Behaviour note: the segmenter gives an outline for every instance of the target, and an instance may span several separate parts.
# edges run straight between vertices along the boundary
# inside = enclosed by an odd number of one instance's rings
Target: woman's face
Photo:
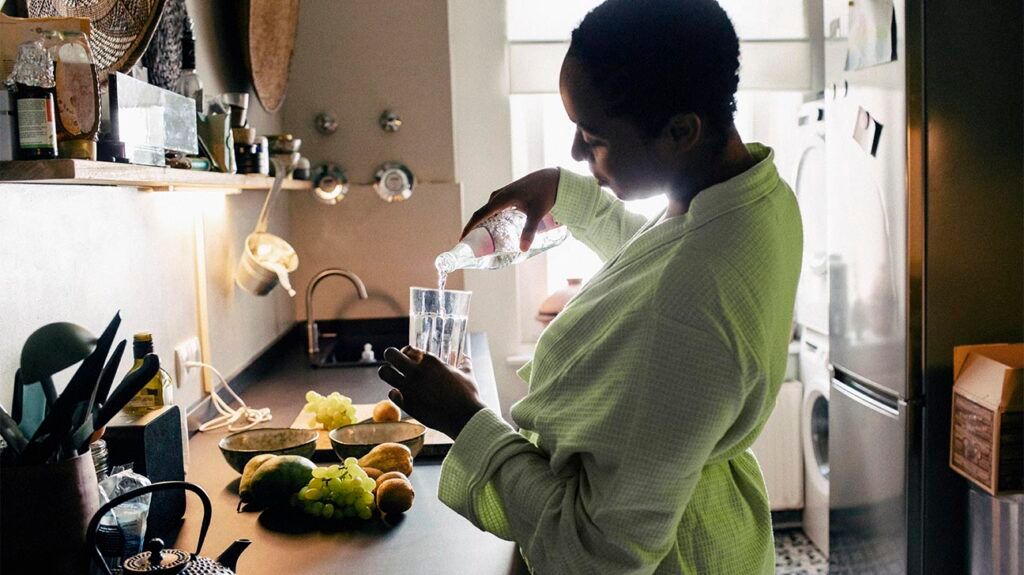
[[[606,112],[609,104],[598,92],[576,58],[568,55],[562,65],[560,80],[560,92],[568,117],[577,126],[572,148],[572,157],[578,161],[587,161],[593,174],[604,187],[608,187],[621,199],[639,199],[666,192],[671,185],[672,173],[670,138],[662,134],[653,137],[645,136],[637,125],[625,116],[610,117]]]

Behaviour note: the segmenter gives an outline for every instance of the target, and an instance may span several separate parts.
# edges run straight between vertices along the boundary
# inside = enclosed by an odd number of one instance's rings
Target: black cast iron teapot
[[[154,483],[122,494],[104,505],[99,509],[90,522],[87,533],[87,545],[92,550],[93,558],[107,575],[112,574],[104,561],[96,540],[96,534],[101,518],[115,507],[139,496],[161,490],[182,489],[191,491],[199,497],[203,505],[203,518],[196,551],[192,553],[176,549],[165,549],[163,540],[153,539],[148,541],[143,552],[125,559],[122,568],[124,574],[175,575],[234,575],[237,560],[241,554],[252,542],[246,538],[234,541],[216,560],[199,556],[211,522],[212,512],[210,498],[200,486],[184,481],[167,481]]]

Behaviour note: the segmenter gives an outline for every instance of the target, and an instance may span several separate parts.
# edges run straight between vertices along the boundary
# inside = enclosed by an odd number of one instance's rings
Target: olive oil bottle
[[[173,404],[173,380],[162,367],[153,378],[143,387],[141,391],[132,398],[124,409],[125,413],[140,414],[167,405]],[[138,370],[141,366],[144,358],[154,350],[152,335],[146,331],[134,334],[133,346],[134,364],[130,372]]]

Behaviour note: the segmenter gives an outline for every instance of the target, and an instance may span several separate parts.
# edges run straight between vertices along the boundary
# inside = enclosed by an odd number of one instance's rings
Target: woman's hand
[[[494,214],[507,208],[514,207],[525,213],[528,218],[521,236],[520,250],[526,252],[532,243],[540,222],[551,210],[555,204],[560,176],[559,168],[547,168],[532,173],[492,193],[488,202],[473,214],[462,233],[462,237],[484,220]]]
[[[475,383],[470,375],[467,361],[463,369],[457,370],[445,364],[437,357],[407,345],[401,351],[395,348],[386,348],[384,358],[389,363],[379,369],[378,374],[380,378],[395,388],[389,392],[390,399],[426,426],[440,431],[454,439],[477,412],[485,407],[479,397]]]

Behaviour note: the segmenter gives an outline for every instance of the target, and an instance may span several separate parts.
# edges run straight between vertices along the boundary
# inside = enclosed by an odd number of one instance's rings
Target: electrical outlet
[[[197,385],[200,378],[200,368],[196,367],[186,367],[186,363],[191,362],[197,362],[201,361],[201,356],[200,345],[198,337],[192,337],[175,347],[174,351],[175,367],[175,380],[178,387]]]

